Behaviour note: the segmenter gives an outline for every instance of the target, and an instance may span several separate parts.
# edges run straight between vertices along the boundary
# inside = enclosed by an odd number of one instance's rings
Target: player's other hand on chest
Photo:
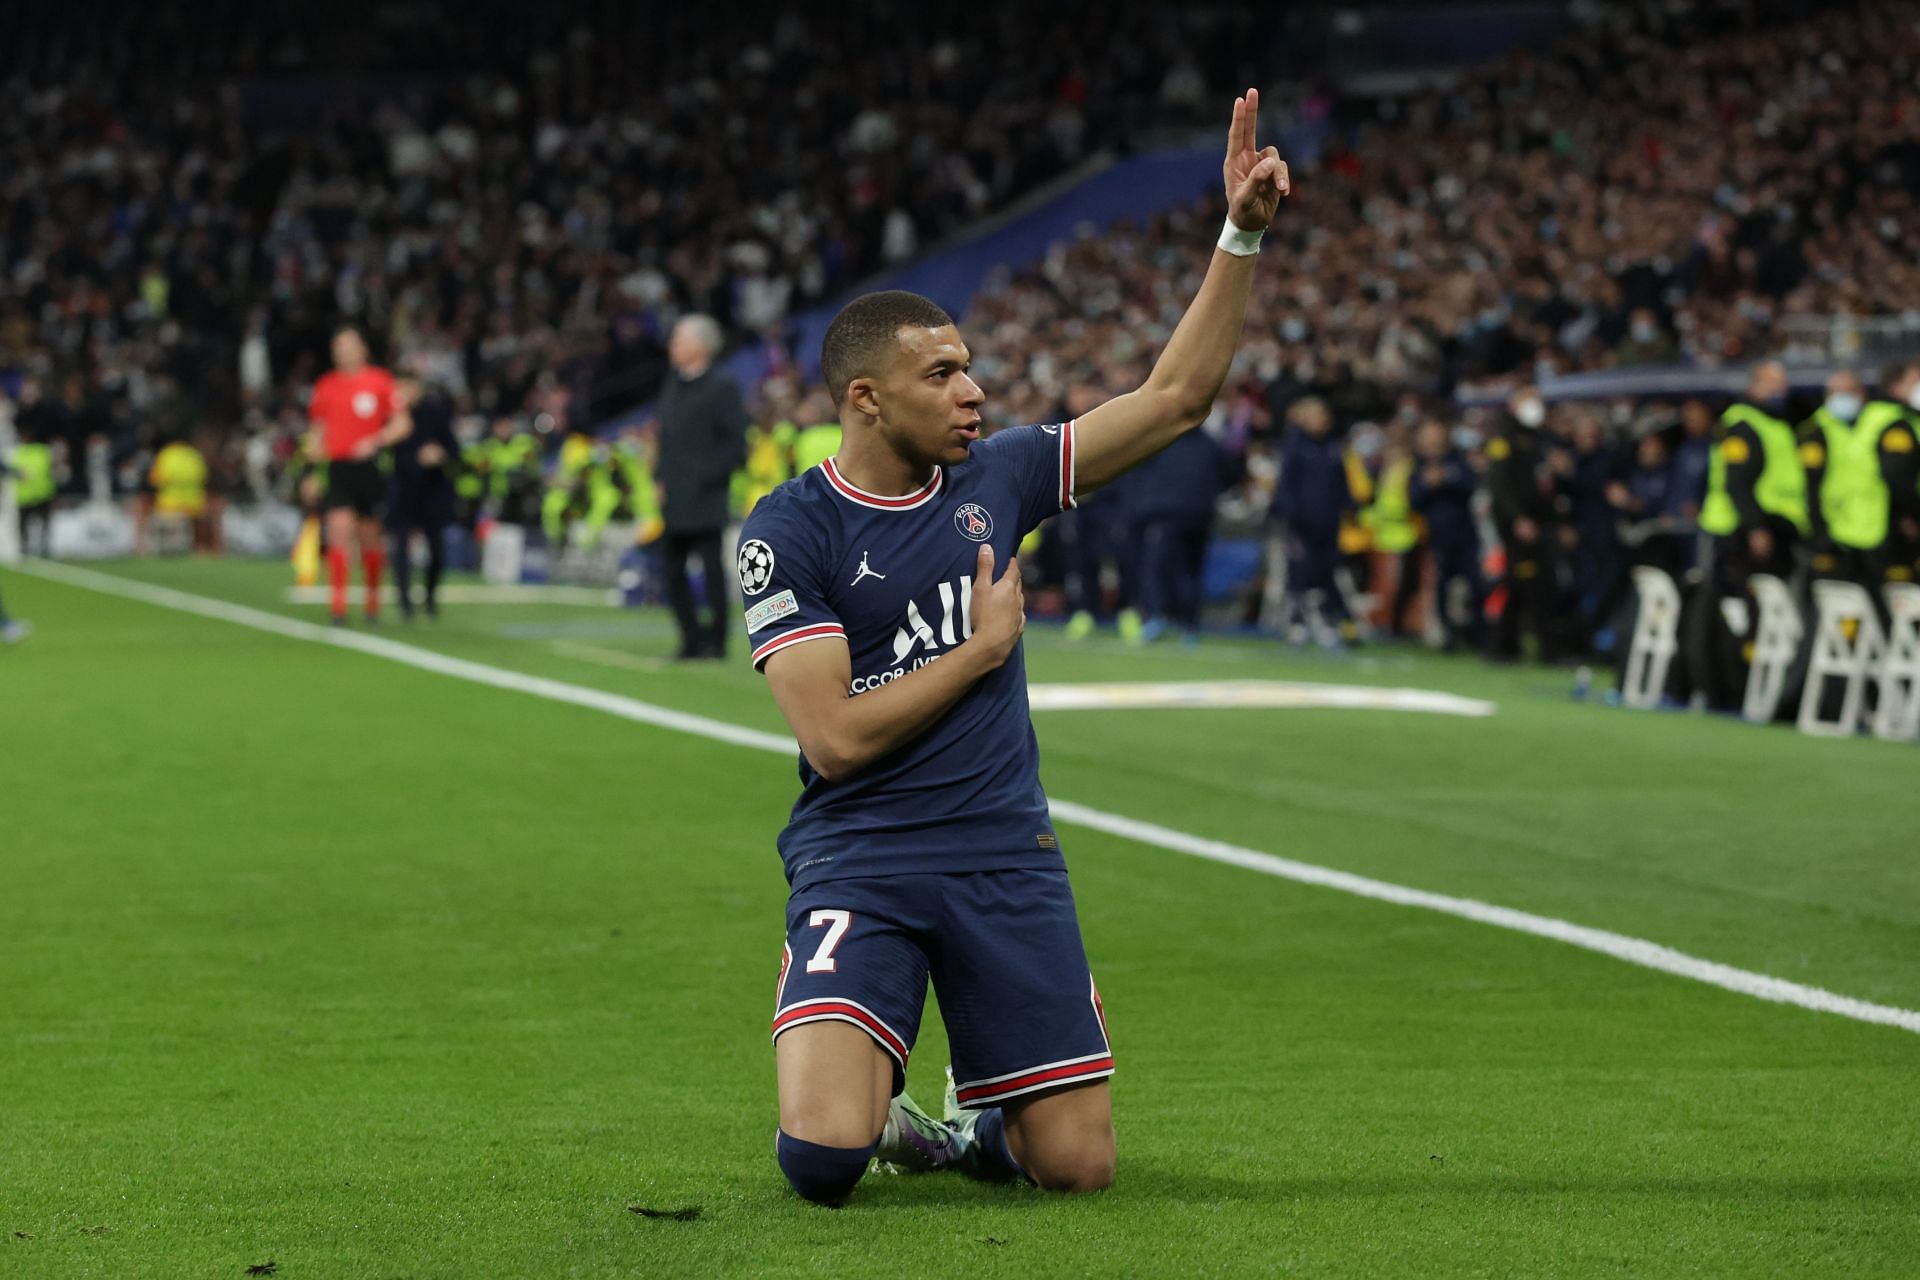
[[[1019,641],[1025,625],[1023,581],[1017,557],[1010,558],[1000,580],[994,581],[994,553],[990,544],[981,544],[977,555],[975,580],[972,595],[973,630],[969,643],[979,646],[991,669],[996,669],[1006,661]]]

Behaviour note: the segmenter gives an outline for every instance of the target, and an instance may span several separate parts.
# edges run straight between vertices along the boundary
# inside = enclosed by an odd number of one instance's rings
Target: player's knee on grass
[[[1042,1189],[1067,1193],[1101,1191],[1113,1183],[1116,1161],[1116,1143],[1107,1093],[1103,1084],[1089,1088],[1068,1090],[1034,1099],[1007,1115],[1010,1148],[1028,1177]]]
[[[1113,1183],[1116,1161],[1114,1145],[1110,1139],[1103,1145],[1092,1144],[1078,1149],[1053,1150],[1043,1147],[1029,1154],[1024,1166],[1029,1177],[1043,1190],[1074,1194],[1104,1190]]]
[[[814,1203],[836,1207],[847,1198],[864,1174],[876,1148],[875,1144],[857,1148],[831,1147],[794,1138],[782,1131],[777,1137],[777,1159],[783,1173],[797,1194]]]

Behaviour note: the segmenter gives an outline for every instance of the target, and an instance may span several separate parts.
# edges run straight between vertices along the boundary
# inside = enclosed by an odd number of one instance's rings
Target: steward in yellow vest
[[[204,456],[191,444],[181,440],[173,440],[160,449],[151,466],[149,480],[155,492],[154,512],[163,515],[180,515],[198,520],[206,511],[208,467]]]
[[[1699,518],[1701,528],[1716,538],[1716,559],[1742,580],[1753,571],[1785,575],[1791,570],[1793,545],[1808,529],[1807,482],[1794,427],[1777,415],[1785,408],[1789,386],[1784,367],[1770,360],[1754,368],[1746,399],[1732,404],[1721,416],[1710,461],[1707,493]]]
[[[1841,371],[1828,378],[1824,403],[1801,425],[1799,452],[1807,477],[1813,573],[1817,576],[1853,581],[1876,589],[1885,578],[1885,546],[1889,531],[1890,503],[1882,456],[1890,427],[1895,455],[1913,455],[1912,430],[1903,424],[1896,405],[1887,404],[1885,410],[1867,414],[1863,382],[1855,372]]]
[[[1886,487],[1889,523],[1883,554],[1886,581],[1920,582],[1920,449],[1915,448],[1920,436],[1920,360],[1909,360],[1886,368],[1881,379],[1882,395],[1862,409],[1858,429],[1876,433],[1881,478]]]
[[[800,430],[792,444],[793,474],[797,475],[810,469],[836,454],[842,439],[842,429],[837,422],[821,422]]]
[[[791,421],[780,421],[769,427],[749,426],[744,466],[734,476],[733,507],[739,519],[749,515],[757,502],[794,475],[793,449],[800,432]],[[833,446],[837,451],[839,434],[836,430]]]
[[[1703,606],[1691,610],[1686,636],[1687,668],[1696,693],[1703,694],[1712,709],[1731,710],[1740,707],[1751,659],[1753,634],[1730,626],[1721,605],[1728,600],[1745,600],[1755,572],[1789,578],[1794,568],[1794,546],[1809,530],[1807,480],[1796,430],[1779,416],[1785,408],[1790,384],[1783,365],[1769,360],[1752,369],[1746,397],[1728,407],[1717,425],[1709,464],[1707,493],[1699,515],[1700,528],[1714,538]]]

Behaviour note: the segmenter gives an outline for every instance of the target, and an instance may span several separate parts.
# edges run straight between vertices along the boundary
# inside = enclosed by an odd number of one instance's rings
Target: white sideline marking
[[[1029,701],[1032,711],[1131,709],[1222,709],[1226,708],[1390,710],[1481,717],[1494,715],[1495,703],[1429,690],[1266,680],[1030,684]]]
[[[1479,901],[1424,891],[1280,857],[1055,799],[1049,802],[1054,815],[1068,822],[1162,849],[1392,904],[1418,908],[1552,940],[1743,995],[1920,1034],[1920,1011],[1868,1002],[1818,988],[1701,959],[1646,940]],[[797,750],[791,738],[656,706],[631,698],[458,659],[363,633],[321,627],[223,601],[52,562],[31,559],[16,566],[19,571],[54,581],[246,626],[290,638],[333,645],[461,679],[605,712],[622,718],[786,756]]]

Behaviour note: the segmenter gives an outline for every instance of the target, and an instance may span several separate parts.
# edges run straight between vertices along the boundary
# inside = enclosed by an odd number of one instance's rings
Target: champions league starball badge
[[[762,593],[769,586],[774,565],[774,553],[768,544],[758,539],[751,539],[739,547],[737,564],[741,588],[746,595],[753,596]]]

